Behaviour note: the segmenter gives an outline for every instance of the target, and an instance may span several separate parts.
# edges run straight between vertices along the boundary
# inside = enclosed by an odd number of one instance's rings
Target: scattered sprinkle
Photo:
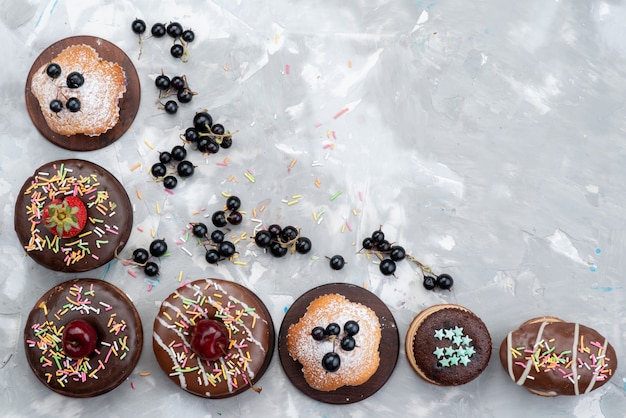
[[[332,201],[333,201],[339,197],[342,193],[342,191],[338,191],[335,193],[331,196],[330,196],[329,200]]]
[[[337,119],[338,118],[347,112],[348,112],[349,108],[347,107],[345,107],[336,114],[334,115],[333,119]]]
[[[139,163],[137,163],[130,168],[131,173],[133,171],[134,171],[140,167],[141,167],[141,163],[137,162]]]

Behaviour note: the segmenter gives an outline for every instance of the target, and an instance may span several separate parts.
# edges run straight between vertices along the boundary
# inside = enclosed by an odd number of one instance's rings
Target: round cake
[[[34,373],[41,382],[55,392],[66,396],[82,398],[97,396],[110,391],[127,379],[134,369],[141,354],[143,339],[141,320],[132,302],[125,293],[111,284],[97,279],[75,279],[60,284],[49,290],[36,302],[27,319],[24,332],[26,358]],[[95,349],[83,357],[74,357],[68,354],[65,348],[65,331],[78,319],[91,325],[96,334]]]
[[[153,339],[153,349],[159,365],[172,381],[186,391],[199,396],[210,398],[224,398],[236,395],[250,388],[260,393],[260,388],[255,386],[269,365],[275,347],[275,333],[271,316],[262,301],[250,290],[236,283],[217,279],[201,279],[181,286],[163,301],[154,322]],[[215,358],[209,360],[200,356],[192,338],[201,321],[214,320],[224,326],[227,334],[226,346],[220,348],[222,352]]]
[[[595,330],[578,323],[569,323],[553,317],[545,317],[528,320],[517,329],[510,332],[500,345],[499,355],[502,366],[517,385],[523,386],[533,393],[544,396],[571,395],[585,394],[607,383],[617,370],[617,356],[612,345]]]
[[[82,134],[89,136],[97,136],[110,130],[118,123],[120,116],[119,102],[126,91],[126,77],[121,65],[101,59],[93,47],[83,44],[68,46],[49,62],[45,63],[33,74],[30,89],[39,102],[40,108],[48,127],[54,132],[67,136]]]
[[[91,162],[75,159],[50,162],[38,168],[33,175],[25,182],[17,196],[15,210],[14,225],[18,238],[28,255],[39,264],[53,270],[68,272],[82,272],[91,270],[105,264],[113,259],[116,253],[122,250],[130,235],[133,219],[132,205],[121,183],[110,173],[103,168]],[[50,206],[62,205],[69,200],[80,201],[84,207],[84,226],[75,236],[65,237],[49,225]]]
[[[380,362],[379,347],[381,339],[381,326],[376,313],[363,304],[352,302],[342,295],[336,294],[328,294],[317,297],[309,305],[305,313],[298,322],[290,325],[287,335],[287,347],[290,356],[302,365],[302,373],[307,383],[314,389],[321,391],[332,391],[345,386],[357,386],[363,384],[377,371]]]
[[[492,347],[491,338],[487,328],[481,319],[469,310],[461,306],[452,304],[443,304],[430,307],[417,314],[408,329],[405,344],[406,355],[411,365],[418,375],[430,383],[443,386],[461,385],[470,382],[479,376],[487,366],[491,355]]]

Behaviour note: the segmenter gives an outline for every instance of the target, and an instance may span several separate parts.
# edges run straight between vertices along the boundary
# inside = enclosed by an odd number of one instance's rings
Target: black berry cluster
[[[333,350],[324,355],[322,361],[322,367],[329,372],[335,372],[340,368],[341,362],[340,354],[335,351],[335,342],[339,340],[341,350],[346,351],[351,351],[355,349],[356,345],[356,341],[354,337],[360,329],[357,321],[349,320],[344,324],[343,333],[340,325],[336,323],[330,323],[325,328],[320,326],[314,327],[311,332],[312,338],[316,341],[331,341],[333,344]]]
[[[225,235],[220,229],[213,230],[209,236],[207,226],[203,223],[192,223],[192,234],[201,240],[201,244],[206,248],[205,260],[210,264],[215,264],[222,260],[231,258],[237,253],[235,245],[231,241],[225,240]]]
[[[221,148],[226,149],[232,147],[232,136],[231,132],[226,130],[222,124],[214,124],[212,116],[205,110],[195,114],[193,120],[193,125],[187,128],[184,134],[181,135],[181,139],[186,142],[194,145],[201,153],[216,154]]]
[[[372,232],[371,237],[366,237],[362,242],[363,249],[377,254],[381,260],[379,266],[380,272],[384,275],[393,275],[396,270],[396,262],[403,260],[406,256],[406,252],[402,246],[396,245],[391,243],[386,239],[382,227]]]
[[[62,91],[63,86],[59,86],[57,97],[50,102],[49,105],[50,110],[55,113],[59,113],[65,108],[72,113],[80,111],[81,107],[81,103],[78,98],[72,96],[68,98]],[[74,71],[67,74],[65,87],[71,90],[76,89],[83,85],[85,81],[83,75],[79,72]],[[55,63],[50,63],[46,68],[46,73],[51,79],[56,79],[61,75],[62,70],[59,64]],[[65,104],[60,98],[66,99]]]
[[[166,75],[163,72],[155,78],[155,85],[159,91],[159,95],[158,99],[159,107],[169,114],[173,114],[177,113],[179,107],[179,103],[185,104],[191,102],[193,97],[197,93],[191,90],[188,83],[185,75],[170,77]],[[177,101],[170,98],[176,96]]]
[[[423,277],[423,285],[427,290],[432,290],[437,287],[444,290],[451,290],[454,280],[449,274],[441,274],[433,277],[431,269],[407,253],[403,247],[399,245],[390,243],[385,237],[382,226],[362,241],[362,249],[360,252],[364,250],[368,253],[374,253],[380,260],[379,269],[383,275],[394,275],[397,266],[396,263],[406,258],[418,266],[422,273]]]
[[[243,215],[240,210],[241,206],[241,201],[239,197],[232,195],[227,198],[225,206],[225,210],[218,210],[213,213],[211,218],[213,225],[219,228],[224,227],[230,224],[234,226],[241,224],[243,220]]]
[[[264,249],[268,249],[273,256],[278,258],[283,257],[290,251],[302,254],[307,254],[312,249],[312,244],[310,239],[301,235],[300,230],[293,226],[289,225],[283,228],[277,224],[272,224],[265,230],[261,230],[256,233],[254,239],[257,246]]]
[[[195,167],[190,161],[186,160],[187,152],[183,145],[178,145],[173,147],[170,152],[165,151],[160,153],[159,158],[159,162],[152,165],[151,170],[151,174],[155,177],[157,181],[163,181],[163,184],[166,189],[174,189],[178,183],[178,178],[173,174],[177,174],[182,178],[187,178],[193,175],[195,171]]]
[[[155,262],[151,260],[152,256],[158,258],[163,256],[167,253],[168,247],[166,241],[163,239],[159,238],[153,240],[150,244],[148,249],[142,248],[141,247],[134,250],[132,254],[132,263],[137,266],[142,267],[145,275],[151,277],[156,276],[159,272],[159,265]]]
[[[188,45],[195,40],[195,33],[190,29],[183,29],[183,26],[179,23],[174,21],[167,24],[161,23],[155,23],[151,28],[151,36],[155,38],[162,38],[167,34],[175,41],[170,49],[170,54],[175,58],[180,59],[184,62],[187,62],[189,54]],[[142,34],[144,34],[147,28],[145,21],[138,18],[131,23],[131,30],[139,36],[140,44],[142,46]]]

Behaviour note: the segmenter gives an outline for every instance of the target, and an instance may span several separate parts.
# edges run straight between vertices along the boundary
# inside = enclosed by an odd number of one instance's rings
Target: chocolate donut
[[[217,279],[202,279],[181,286],[163,301],[154,322],[153,339],[153,349],[159,365],[171,381],[192,394],[209,398],[224,398],[236,395],[250,388],[260,391],[255,385],[263,375],[270,363],[275,344],[275,333],[271,316],[262,301],[252,292],[243,286],[236,283]],[[223,356],[213,361],[202,360],[193,350],[191,344],[192,330],[198,320],[207,318],[222,320],[229,332],[229,346]]]
[[[111,391],[127,379],[134,369],[141,354],[143,339],[142,325],[137,311],[128,296],[114,285],[98,279],[74,279],[60,284],[49,290],[36,302],[27,319],[24,334],[26,358],[35,375],[41,382],[52,390],[62,395],[80,398],[92,397]],[[84,319],[94,327],[98,337],[95,351],[86,357],[78,359],[70,358],[63,350],[62,337],[65,326],[74,319]]]
[[[499,353],[501,364],[515,383],[525,387],[533,393],[544,396],[571,395],[585,394],[605,384],[617,370],[617,357],[613,347],[608,343],[607,339],[594,330],[578,323],[564,322],[556,318],[537,318],[526,322],[517,329],[510,332],[500,346]]]
[[[20,242],[29,256],[39,264],[53,270],[67,272],[85,272],[101,266],[112,260],[117,252],[122,250],[131,233],[133,218],[132,206],[123,186],[113,175],[103,168],[91,162],[75,159],[69,159],[50,162],[38,168],[32,177],[26,180],[17,197],[15,209],[14,227]],[[43,225],[43,208],[54,199],[65,196],[78,196],[87,208],[87,223],[82,232],[74,238],[60,238]]]
[[[405,347],[407,357],[411,365],[418,375],[430,383],[443,386],[461,385],[470,382],[479,376],[487,366],[491,355],[492,347],[491,338],[487,328],[481,319],[468,309],[458,305],[447,304],[433,306],[422,311],[414,318],[407,332]]]

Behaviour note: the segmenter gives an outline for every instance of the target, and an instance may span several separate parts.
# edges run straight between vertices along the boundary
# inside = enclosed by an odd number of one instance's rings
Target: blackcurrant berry
[[[211,241],[217,244],[222,243],[224,240],[225,236],[223,232],[219,230],[214,230],[211,234]]]
[[[453,279],[450,275],[446,274],[439,274],[441,275],[437,276],[436,282],[438,287],[444,290],[446,290],[450,289],[453,285]]]
[[[190,161],[184,160],[186,161],[181,161],[177,166],[177,172],[179,176],[184,178],[189,177],[193,175],[195,170],[194,166]]]
[[[272,243],[271,241],[269,248],[270,248],[270,252],[273,256],[278,258],[283,257],[288,253],[288,248],[282,246],[279,242],[275,241],[273,241]]]
[[[163,164],[167,164],[171,162],[172,160],[172,154],[169,152],[160,152],[159,159],[159,161]]]
[[[168,248],[167,244],[164,239],[156,239],[151,242],[151,243],[149,247],[149,251],[151,255],[156,257],[160,257],[166,254]]]
[[[71,112],[78,112],[81,108],[81,103],[79,99],[75,97],[72,97],[66,101],[66,108]]]
[[[354,338],[353,337],[348,335],[349,336],[342,337],[340,345],[343,351],[352,351],[356,347],[356,343]]]
[[[232,137],[224,137],[223,139],[222,137],[222,142],[220,144],[221,147],[225,149],[227,149],[231,147],[232,145]]]
[[[271,233],[265,230],[259,230],[255,235],[255,242],[257,246],[261,248],[265,248],[269,247],[270,244],[272,239]]]
[[[393,275],[396,269],[396,264],[393,260],[389,259],[384,259],[380,262],[379,266],[380,272],[384,275]]]
[[[220,261],[221,257],[218,251],[214,249],[211,249],[206,252],[205,256],[205,260],[210,264],[215,264]]]
[[[344,332],[348,335],[352,336],[357,334],[359,332],[360,328],[357,322],[353,320],[348,320],[344,325]]]
[[[172,148],[171,153],[172,158],[177,161],[183,161],[185,158],[187,154],[185,147],[180,145],[177,145]]]
[[[374,231],[371,236],[372,240],[376,243],[378,243],[384,240],[385,236],[382,230],[379,229],[379,230]]]
[[[224,241],[219,244],[218,249],[219,254],[225,258],[229,258],[233,256],[236,252],[236,250],[235,246],[232,242],[228,241]]]
[[[146,28],[146,23],[141,19],[136,18],[132,23],[131,26],[132,31],[137,34],[142,34],[145,32]]]
[[[173,114],[177,113],[178,109],[178,105],[176,101],[172,100],[168,100],[164,105],[164,108],[165,112],[169,114]]]
[[[219,228],[222,227],[226,226],[228,222],[227,221],[226,216],[224,211],[219,210],[219,211],[214,212],[212,216],[212,221],[213,225]]]
[[[311,334],[314,340],[319,341],[321,341],[325,339],[327,335],[324,328],[322,327],[317,326],[312,329]]]
[[[307,254],[312,248],[312,244],[310,239],[306,237],[299,237],[296,242],[296,251],[300,254]]]
[[[201,112],[197,112],[193,119],[193,123],[194,127],[199,131],[197,132],[209,133],[213,122],[211,115],[208,112],[205,111]]]
[[[169,77],[163,74],[156,76],[155,82],[155,86],[160,90],[167,90],[170,88],[171,82]]]
[[[181,89],[185,88],[186,84],[184,79],[180,76],[174,76],[171,80],[171,87],[177,90],[181,90]]]
[[[206,148],[205,152],[212,154],[219,152],[219,148],[220,148],[218,144],[215,140],[211,138],[207,138],[206,144]]]
[[[238,210],[241,206],[241,201],[239,197],[235,196],[229,196],[226,202],[226,207],[230,210]]]
[[[147,262],[143,268],[146,275],[150,277],[153,277],[157,275],[159,271],[159,267],[158,266],[155,262],[150,261],[148,262]]]
[[[372,238],[370,237],[366,237],[362,242],[362,247],[367,250],[374,248],[375,244]]]
[[[391,245],[388,240],[383,239],[382,241],[376,243],[375,247],[378,251],[382,252],[386,252],[390,251]]]
[[[297,229],[293,226],[289,225],[282,229],[280,236],[281,241],[285,243],[290,242],[294,240],[298,237],[299,233]]]
[[[138,248],[133,251],[132,257],[133,255],[133,260],[134,262],[139,264],[143,264],[147,262],[150,256],[148,251],[146,249],[142,248]]]
[[[199,136],[198,132],[195,128],[191,127],[190,127],[186,129],[184,136],[186,141],[193,142],[199,141],[198,140]]]
[[[238,211],[231,211],[227,216],[227,221],[232,225],[240,225],[243,219],[243,215]]]
[[[432,290],[436,287],[437,283],[436,278],[431,276],[424,276],[423,284],[424,288],[428,290]]]
[[[172,22],[167,25],[166,30],[167,34],[172,37],[176,38],[181,36],[183,32],[183,29],[180,23],[176,22]]]
[[[335,336],[339,335],[341,331],[341,327],[336,323],[331,323],[329,324],[328,324],[325,330],[326,334],[329,335],[335,335]]]
[[[400,246],[396,245],[395,245],[390,248],[390,250],[389,257],[394,261],[399,261],[403,260],[406,256],[406,252],[404,248]]]
[[[180,58],[183,56],[184,52],[184,48],[182,45],[178,44],[174,44],[170,49],[170,54],[171,52],[172,57],[176,58]]]
[[[177,185],[178,179],[174,176],[170,175],[163,177],[163,184],[166,189],[174,189]]]
[[[74,71],[67,75],[66,82],[68,87],[73,89],[82,86],[84,83],[84,78],[82,74],[78,72]]]
[[[205,237],[208,232],[208,229],[205,223],[197,223],[193,225],[192,230],[193,235],[199,238],[201,238]]]
[[[192,30],[188,29],[182,32],[182,39],[186,42],[193,42],[195,38],[195,34]]]
[[[49,107],[52,112],[57,113],[61,111],[62,111],[63,107],[63,102],[62,104],[61,100],[55,99],[50,102]]]
[[[50,77],[54,79],[59,77],[60,76],[62,71],[60,65],[59,65],[55,63],[51,63],[47,66],[46,70],[46,74]]]
[[[345,263],[345,262],[344,258],[340,255],[335,255],[330,258],[330,262],[329,263],[331,268],[335,270],[340,270],[344,267]]]
[[[158,178],[163,177],[167,173],[167,169],[165,165],[163,163],[159,162],[160,163],[155,163],[151,168],[151,172],[154,177]]]
[[[221,124],[214,124],[211,129],[213,134],[221,136],[222,135],[224,135],[225,131],[225,129],[223,125]]]
[[[336,372],[340,367],[340,362],[341,364],[340,358],[338,354],[333,352],[330,352],[325,354],[322,360],[322,364],[323,368],[329,372]]]
[[[180,103],[187,103],[191,102],[193,97],[193,93],[189,89],[185,88],[177,91],[177,98]]]
[[[163,37],[166,33],[166,28],[164,24],[162,23],[156,23],[152,26],[151,31],[151,35],[157,38]]]
[[[271,234],[272,238],[278,238],[279,234],[281,233],[282,229],[279,224],[273,224],[269,226],[267,230]]]

